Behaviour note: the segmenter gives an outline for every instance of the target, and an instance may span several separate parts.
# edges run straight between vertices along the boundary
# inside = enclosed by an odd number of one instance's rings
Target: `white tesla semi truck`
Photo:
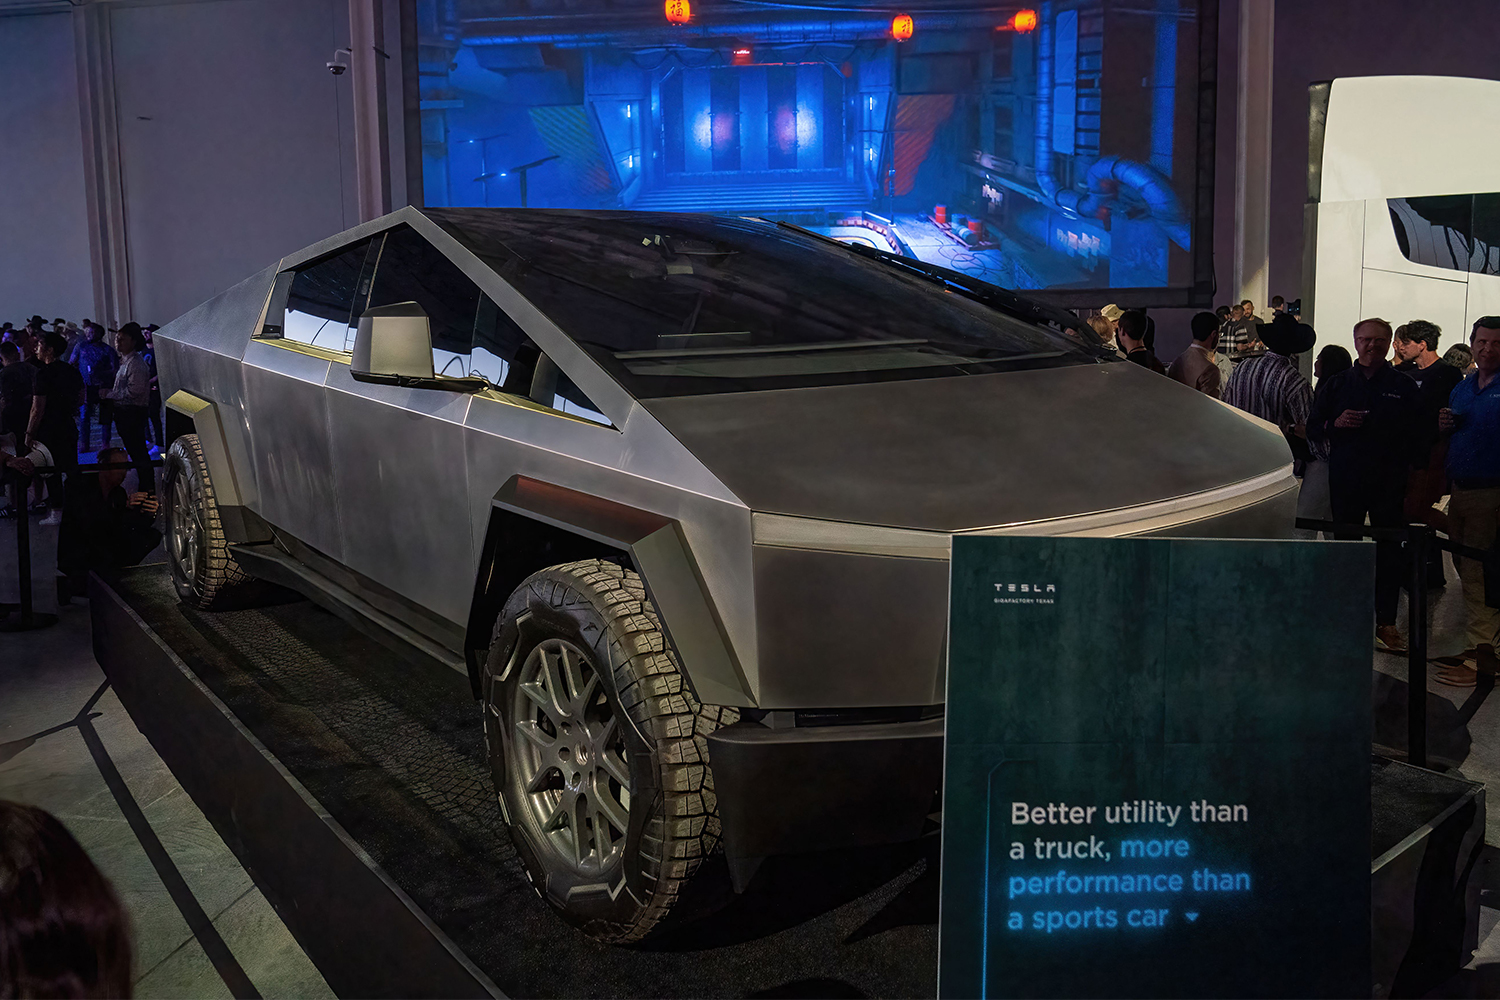
[[[1305,219],[1303,319],[1318,330],[1317,351],[1330,342],[1352,350],[1352,327],[1359,319],[1378,316],[1397,326],[1418,317],[1438,324],[1443,330],[1442,347],[1467,341],[1470,327],[1480,316],[1500,314],[1500,80],[1431,76],[1375,76],[1338,79],[1311,87],[1309,185]]]

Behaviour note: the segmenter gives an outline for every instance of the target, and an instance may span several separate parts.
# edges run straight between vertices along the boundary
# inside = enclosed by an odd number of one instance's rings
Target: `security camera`
[[[347,48],[336,49],[333,60],[325,64],[330,73],[336,76],[341,75],[350,68],[349,60],[351,56],[351,50]]]
[[[326,64],[330,73],[336,76],[341,75],[349,68],[343,64],[335,62],[329,62]]]

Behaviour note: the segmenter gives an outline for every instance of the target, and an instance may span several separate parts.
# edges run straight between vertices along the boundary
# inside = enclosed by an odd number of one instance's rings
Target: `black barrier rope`
[[[1492,594],[1500,593],[1500,579],[1494,579],[1497,553],[1468,546],[1438,535],[1430,525],[1413,523],[1404,528],[1381,528],[1298,517],[1295,523],[1298,528],[1322,531],[1355,538],[1366,537],[1376,541],[1399,542],[1406,546],[1409,561],[1408,592],[1408,764],[1427,768],[1427,614],[1428,600],[1427,571],[1428,553],[1433,547],[1444,549],[1457,556],[1480,561],[1484,571],[1487,603],[1495,604]],[[1489,683],[1494,684],[1493,665],[1480,662]]]
[[[57,614],[34,611],[29,518],[25,503],[26,492],[35,477],[49,475],[64,471],[52,466],[32,466],[29,474],[12,467],[1,468],[0,483],[9,486],[17,523],[18,603],[0,603],[0,609],[6,616],[0,623],[0,632],[28,631],[48,627],[58,622]],[[136,463],[124,462],[80,464],[75,472],[93,472],[108,469],[136,469]],[[156,468],[162,464],[162,459],[151,459],[147,464]],[[11,611],[19,612],[17,620],[12,621],[7,618]]]

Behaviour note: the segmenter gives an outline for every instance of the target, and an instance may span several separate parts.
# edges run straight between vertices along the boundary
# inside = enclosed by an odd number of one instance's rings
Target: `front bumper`
[[[741,891],[766,856],[897,843],[918,839],[936,803],[942,780],[944,719],[862,725],[805,726],[774,729],[755,722],[741,722],[717,730],[707,738],[725,850],[736,891]]]

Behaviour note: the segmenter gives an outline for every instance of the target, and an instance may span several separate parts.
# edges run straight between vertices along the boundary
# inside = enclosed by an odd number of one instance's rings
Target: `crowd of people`
[[[8,489],[0,500],[0,519],[34,514],[43,517],[39,524],[60,526],[60,568],[77,576],[100,562],[117,565],[159,533],[141,530],[140,517],[155,514],[157,485],[150,446],[165,443],[153,339],[157,327],[128,322],[114,329],[88,319],[76,323],[59,318],[49,324],[38,314],[19,327],[9,322],[0,325],[0,448],[5,466],[19,470],[42,464],[59,472],[34,478],[17,505]],[[110,467],[80,475],[80,457],[86,455]],[[136,473],[137,488],[127,496],[122,486],[126,465]],[[139,561],[155,544],[154,540],[131,561]]]
[[[1423,522],[1470,549],[1492,550],[1500,530],[1500,316],[1483,316],[1472,325],[1467,344],[1455,344],[1439,355],[1441,327],[1419,318],[1395,328],[1381,318],[1362,319],[1351,331],[1354,354],[1337,345],[1326,345],[1312,362],[1313,383],[1303,375],[1298,360],[1316,344],[1315,330],[1300,321],[1300,304],[1275,297],[1269,321],[1261,321],[1249,300],[1192,317],[1192,343],[1167,366],[1154,354],[1154,330],[1144,312],[1107,306],[1088,321],[1097,333],[1116,344],[1125,358],[1277,426],[1287,439],[1301,483],[1297,517],[1336,524],[1334,538],[1361,538],[1364,527],[1396,529]],[[1438,679],[1456,686],[1473,686],[1481,665],[1494,670],[1495,645],[1500,641],[1500,611],[1486,604],[1482,561],[1457,558],[1466,616],[1466,649],[1456,656],[1439,658]],[[1394,653],[1408,650],[1396,618],[1406,565],[1400,541],[1376,540],[1376,647]],[[1426,568],[1429,589],[1447,584],[1441,550],[1433,551]],[[1317,537],[1317,530],[1298,529],[1299,538]]]

